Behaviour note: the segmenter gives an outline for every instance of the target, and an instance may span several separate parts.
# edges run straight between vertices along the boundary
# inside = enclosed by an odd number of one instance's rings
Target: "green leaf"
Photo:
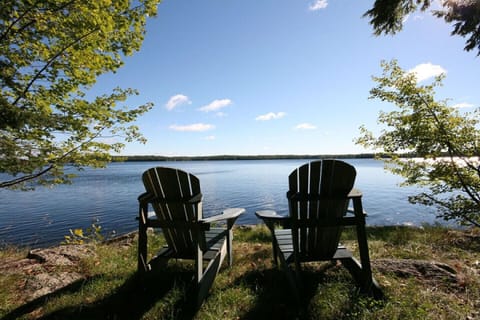
[[[12,177],[0,182],[0,188],[18,188],[31,190],[37,186],[71,182],[72,175],[62,170],[66,166],[80,168],[87,166],[100,167],[105,165],[111,151],[120,151],[126,141],[145,141],[136,127],[125,126],[152,108],[150,104],[130,107],[126,102],[129,96],[136,94],[136,90],[116,88],[113,92],[91,99],[85,99],[86,91],[94,85],[99,75],[116,71],[123,63],[122,58],[139,50],[144,37],[146,18],[155,16],[159,0],[77,1],[64,0],[52,1],[39,1],[22,0],[3,2],[0,14],[0,140],[0,173],[7,173],[1,177]],[[117,141],[113,144],[105,143],[102,137],[116,134]]]

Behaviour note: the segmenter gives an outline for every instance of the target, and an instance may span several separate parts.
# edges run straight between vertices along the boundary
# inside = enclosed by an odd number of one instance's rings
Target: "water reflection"
[[[81,172],[72,185],[59,186],[52,188],[41,188],[33,192],[27,192],[0,190],[0,242],[42,246],[60,242],[71,228],[87,228],[97,219],[107,234],[111,232],[121,233],[135,230],[137,226],[136,217],[138,211],[137,196],[145,191],[141,181],[141,173],[152,166],[173,166],[199,176],[204,197],[204,216],[216,214],[227,207],[244,207],[248,211],[237,222],[243,224],[254,224],[258,222],[254,214],[255,210],[268,209],[275,210],[281,214],[288,214],[286,194],[289,173],[307,160],[294,160],[271,160],[148,162],[113,163],[104,169],[87,169]],[[432,210],[425,207],[408,204],[408,196],[419,190],[412,188],[399,188],[398,184],[402,179],[384,171],[382,162],[369,159],[346,160],[356,167],[357,171],[356,187],[362,190],[364,195],[364,207],[368,214],[368,224],[386,225],[434,223],[436,221]]]

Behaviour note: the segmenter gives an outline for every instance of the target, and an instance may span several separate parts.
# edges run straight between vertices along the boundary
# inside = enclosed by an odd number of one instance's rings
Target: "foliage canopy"
[[[373,78],[378,85],[370,91],[371,98],[395,104],[396,108],[392,111],[380,113],[378,120],[384,127],[377,137],[362,125],[361,134],[356,143],[379,151],[388,156],[387,169],[405,178],[404,185],[417,185],[428,188],[429,192],[423,192],[409,198],[411,202],[438,207],[439,217],[448,220],[453,219],[463,224],[480,226],[480,165],[479,161],[480,151],[480,109],[470,112],[461,113],[458,109],[447,105],[448,101],[437,101],[434,97],[434,89],[442,84],[443,75],[437,77],[430,85],[418,85],[415,74],[402,70],[396,61],[382,62],[383,72],[382,76]],[[411,153],[419,158],[399,158],[401,153]]]
[[[136,126],[128,124],[152,107],[150,103],[132,108],[123,104],[128,96],[136,94],[136,90],[116,88],[113,92],[89,99],[86,93],[95,83],[98,76],[108,72],[115,72],[122,64],[122,58],[139,50],[144,37],[146,20],[150,16],[155,16],[159,0],[97,0],[93,1],[67,0],[3,0],[0,11],[0,173],[5,173],[0,180],[0,188],[31,188],[38,184],[69,183],[72,176],[63,169],[70,164],[78,168],[86,166],[103,166],[109,158],[109,152],[121,150],[125,141],[144,140]]]
[[[439,18],[443,18],[445,22],[452,23],[453,29],[451,34],[461,36],[467,38],[464,50],[469,51],[475,49],[479,50],[477,55],[480,55],[480,0],[442,0],[442,9],[433,11],[434,15]],[[428,0],[376,0],[373,7],[364,14],[364,16],[370,18],[370,23],[373,27],[375,35],[386,34],[394,34],[402,30],[404,18],[417,10],[425,11],[431,6],[434,1]]]

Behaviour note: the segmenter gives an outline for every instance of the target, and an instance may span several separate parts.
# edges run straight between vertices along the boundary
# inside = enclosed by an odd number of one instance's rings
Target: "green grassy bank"
[[[369,244],[374,276],[384,290],[386,299],[378,301],[359,294],[349,273],[339,265],[331,263],[314,263],[306,266],[304,276],[305,287],[303,304],[298,308],[293,305],[291,291],[283,273],[273,266],[269,233],[264,227],[235,228],[234,251],[234,267],[228,268],[224,267],[216,279],[209,296],[199,311],[193,314],[189,307],[188,292],[192,275],[190,265],[179,261],[170,263],[167,269],[153,273],[142,281],[136,276],[136,239],[108,244],[100,243],[89,244],[93,253],[81,259],[75,265],[52,268],[49,273],[74,272],[84,275],[83,279],[66,288],[28,302],[23,290],[29,279],[35,272],[19,274],[3,271],[0,275],[0,319],[246,319],[480,319],[480,230],[459,231],[438,227],[413,228],[403,227],[377,227],[368,229]],[[4,261],[25,257],[26,252],[11,248],[0,251],[0,259]],[[433,261],[441,266],[448,265],[446,274],[424,271],[422,267]],[[355,232],[347,230],[343,236],[342,242],[355,251]],[[160,234],[150,243],[155,248],[161,245],[163,240]]]

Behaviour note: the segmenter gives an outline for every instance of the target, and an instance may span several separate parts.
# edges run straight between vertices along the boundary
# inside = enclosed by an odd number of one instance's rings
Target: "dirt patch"
[[[371,262],[373,266],[379,273],[392,273],[396,276],[402,278],[415,278],[427,285],[436,287],[440,286],[455,287],[460,287],[462,283],[463,275],[447,264],[435,261],[431,261],[408,259],[377,259]]]

